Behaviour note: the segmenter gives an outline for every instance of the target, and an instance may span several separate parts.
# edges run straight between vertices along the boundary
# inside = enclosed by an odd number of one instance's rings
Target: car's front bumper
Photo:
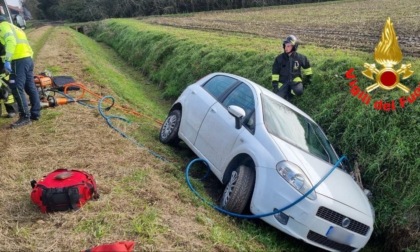
[[[284,232],[315,246],[328,250],[345,251],[356,251],[364,247],[368,241],[373,231],[373,217],[367,215],[351,207],[317,193],[317,197],[314,201],[306,198],[295,205],[283,211],[282,218],[277,218],[273,215],[261,218],[271,225]],[[260,170],[257,175],[255,188],[251,205],[251,211],[255,214],[262,214],[286,207],[296,201],[301,195],[278,175],[277,171],[273,169],[259,168]]]

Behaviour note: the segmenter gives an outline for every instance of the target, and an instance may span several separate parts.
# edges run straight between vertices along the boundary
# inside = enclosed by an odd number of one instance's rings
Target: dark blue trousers
[[[30,118],[39,118],[41,108],[39,94],[34,82],[33,72],[34,66],[33,61],[31,57],[27,57],[20,59],[14,60],[13,59],[11,63],[12,67],[12,73],[10,74],[9,85],[11,89],[16,101],[18,105],[20,117]],[[31,105],[30,111],[29,109],[25,93],[29,96],[29,100]]]
[[[288,84],[284,84],[282,85],[277,93],[279,96],[289,101],[295,95],[299,96],[303,94],[303,84],[301,83],[290,83]],[[293,91],[294,94],[290,93]]]

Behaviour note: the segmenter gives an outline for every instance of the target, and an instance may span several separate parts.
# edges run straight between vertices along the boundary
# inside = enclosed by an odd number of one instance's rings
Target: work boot
[[[31,114],[30,119],[32,121],[38,121],[40,118],[40,116],[32,116]]]
[[[24,117],[20,117],[19,120],[18,120],[10,125],[10,128],[17,128],[27,125],[31,124],[31,122],[30,118]]]

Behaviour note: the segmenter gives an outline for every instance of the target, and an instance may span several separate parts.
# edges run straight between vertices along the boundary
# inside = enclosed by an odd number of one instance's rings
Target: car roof
[[[286,100],[275,94],[271,91],[264,87],[244,77],[237,75],[229,73],[221,72],[215,72],[208,75],[209,77],[210,78],[217,75],[222,75],[237,79],[242,82],[246,83],[254,88],[255,92],[259,95],[263,94],[269,97],[278,101],[283,104],[287,107],[300,114],[307,118],[311,121],[317,124],[312,118],[303,111],[291,103]]]

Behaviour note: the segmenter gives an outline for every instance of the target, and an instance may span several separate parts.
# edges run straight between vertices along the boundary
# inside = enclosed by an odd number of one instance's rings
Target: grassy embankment
[[[350,94],[349,81],[343,76],[347,70],[354,67],[359,87],[366,87],[372,83],[360,74],[365,62],[374,63],[371,54],[348,51],[338,51],[310,46],[300,47],[300,51],[311,59],[314,71],[313,84],[307,88],[304,96],[293,101],[322,125],[332,142],[342,154],[346,154],[353,163],[357,162],[361,171],[364,185],[373,192],[373,201],[376,211],[375,231],[371,243],[384,243],[388,248],[399,249],[414,249],[419,248],[418,218],[419,214],[420,180],[420,159],[418,155],[420,134],[419,119],[420,106],[418,100],[402,109],[397,107],[396,111],[386,112],[373,110],[373,101],[389,101],[396,100],[406,95],[398,90],[391,92],[379,90],[372,92],[373,100],[368,106]],[[195,31],[149,25],[135,20],[107,20],[97,25],[91,35],[96,39],[113,47],[126,61],[139,69],[154,83],[163,88],[165,97],[174,98],[189,84],[210,72],[219,71],[234,73],[248,78],[267,87],[270,87],[271,64],[279,49],[278,40],[260,38],[247,35],[237,35]],[[412,58],[403,60],[412,63],[415,74],[409,79],[403,82],[413,90],[419,82],[420,60]]]
[[[206,251],[218,250],[229,251],[309,251],[312,247],[281,233],[260,221],[244,221],[224,216],[205,206],[190,192],[185,183],[182,171],[191,155],[184,149],[176,149],[157,143],[157,130],[153,122],[147,118],[133,118],[131,125],[115,123],[140,143],[176,162],[170,165],[157,159],[145,150],[122,138],[108,127],[96,110],[74,104],[42,110],[42,120],[29,126],[13,130],[3,129],[15,119],[0,119],[0,136],[3,140],[2,167],[7,167],[0,177],[4,187],[0,196],[0,228],[3,241],[0,245],[1,251],[79,251],[99,244],[122,240],[135,240],[137,250],[162,251],[166,250],[189,251],[197,250]],[[138,111],[163,121],[169,106],[160,98],[159,90],[144,79],[135,69],[130,67],[111,49],[99,45],[84,35],[63,27],[45,27],[27,33],[36,54],[36,74],[48,68],[55,75],[69,75],[82,82],[90,89],[103,95],[112,95],[118,104],[125,104]],[[48,214],[43,214],[29,201],[30,179],[37,179],[59,167],[82,169],[95,175],[101,196],[98,201],[90,202],[79,211]],[[210,187],[204,187],[202,183],[194,183],[205,196]],[[118,110],[112,109],[107,114],[119,114]]]
[[[178,188],[183,204],[187,203],[199,208],[203,205],[187,188],[184,179],[183,169],[187,163],[194,155],[185,147],[175,149],[161,144],[156,144],[158,131],[149,119],[164,120],[170,104],[168,97],[173,98],[176,93],[172,95],[163,94],[157,95],[156,86],[141,79],[134,78],[139,75],[138,68],[127,68],[127,64],[136,66],[132,61],[122,61],[114,52],[99,46],[95,42],[80,34],[76,39],[84,54],[88,57],[90,62],[96,62],[83,70],[89,72],[91,81],[102,84],[113,90],[119,99],[126,102],[148,117],[145,121],[139,124],[139,130],[130,130],[129,134],[139,143],[144,145],[151,150],[174,162],[175,166],[168,166],[172,168],[165,168],[164,172],[174,176],[177,185],[184,185],[182,189]],[[314,248],[280,232],[260,221],[244,221],[227,217],[220,218],[220,214],[210,208],[206,208],[206,213],[198,212],[191,215],[189,220],[206,228],[210,232],[197,234],[201,241],[200,249],[210,250],[215,249],[245,251],[259,250],[276,251],[304,251]],[[204,184],[192,181],[194,185],[201,194],[206,195],[206,190],[211,190],[214,196],[214,190],[222,190],[221,185]],[[147,234],[148,222],[142,229]],[[149,238],[150,243],[154,244],[153,236]],[[115,66],[124,72],[115,71]],[[163,176],[163,181],[169,180]],[[135,107],[140,103],[142,107]],[[165,90],[159,85],[160,90]],[[139,119],[132,118],[135,122]],[[180,86],[174,92],[179,91]],[[151,56],[150,62],[154,61]]]

